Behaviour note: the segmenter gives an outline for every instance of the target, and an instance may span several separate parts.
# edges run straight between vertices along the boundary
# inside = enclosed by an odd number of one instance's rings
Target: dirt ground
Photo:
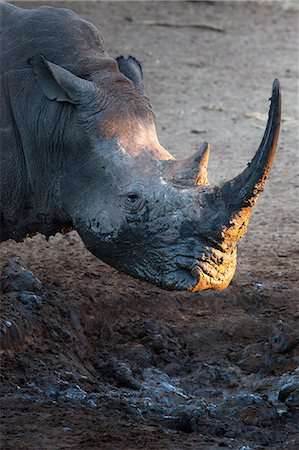
[[[282,84],[283,122],[278,151],[270,178],[253,214],[248,233],[240,243],[238,268],[234,280],[224,292],[208,291],[194,294],[165,291],[120,273],[98,260],[85,249],[76,232],[52,237],[47,242],[41,234],[18,244],[10,240],[0,246],[2,277],[1,325],[2,347],[1,449],[33,449],[40,450],[77,449],[160,449],[299,449],[299,424],[298,193],[298,13],[293,4],[244,2],[148,2],[55,2],[55,6],[67,6],[95,24],[102,31],[109,53],[113,56],[132,54],[142,62],[147,89],[157,118],[157,125],[161,143],[178,158],[191,154],[205,139],[212,144],[209,178],[213,183],[236,175],[252,157],[263,134],[272,80],[277,76]],[[146,25],[144,21],[186,24],[178,27]],[[222,31],[188,26],[194,22],[216,27]],[[18,2],[23,7],[37,7],[41,2]]]

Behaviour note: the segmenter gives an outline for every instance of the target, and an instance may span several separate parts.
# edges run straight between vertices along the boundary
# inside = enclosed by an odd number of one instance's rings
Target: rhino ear
[[[36,55],[28,60],[28,62],[32,67],[35,74],[38,85],[41,90],[46,97],[51,100],[55,100],[59,102],[67,102],[73,104],[79,104],[85,95],[95,89],[94,88],[93,83],[79,77],[62,67],[48,61],[41,55]]]
[[[143,73],[141,65],[138,60],[131,56],[127,58],[120,56],[115,59],[117,60],[119,71],[132,81],[135,87],[140,94],[144,95],[145,93],[144,85],[143,80]]]

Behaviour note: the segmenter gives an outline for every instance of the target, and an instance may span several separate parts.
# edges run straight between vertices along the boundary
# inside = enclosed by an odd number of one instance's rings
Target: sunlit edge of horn
[[[267,124],[261,143],[254,157],[243,172],[231,180],[226,182],[222,186],[222,191],[226,198],[233,204],[239,204],[239,206],[251,204],[253,206],[259,193],[263,191],[266,180],[270,172],[277,147],[279,133],[281,120],[281,104],[280,85],[278,79],[274,79],[272,87],[272,93]]]

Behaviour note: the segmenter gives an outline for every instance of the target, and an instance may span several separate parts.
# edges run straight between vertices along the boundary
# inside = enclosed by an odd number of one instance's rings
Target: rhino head
[[[251,162],[241,174],[231,180],[218,185],[208,185],[207,168],[210,146],[205,142],[196,154],[182,160],[177,160],[160,145],[157,138],[154,115],[144,91],[141,66],[134,58],[102,58],[101,67],[88,76],[81,78],[39,56],[30,61],[40,88],[50,100],[61,103],[68,112],[68,119],[72,124],[72,132],[64,130],[64,158],[59,175],[59,182],[61,209],[78,232],[89,250],[108,264],[126,273],[168,289],[197,291],[209,288],[220,290],[226,288],[233,277],[236,267],[237,243],[246,231],[251,212],[269,174],[277,145],[280,125],[280,97],[278,80],[274,80],[268,122],[261,144]]]

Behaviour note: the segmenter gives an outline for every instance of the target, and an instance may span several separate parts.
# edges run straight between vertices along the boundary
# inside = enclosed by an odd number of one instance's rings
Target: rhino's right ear
[[[55,100],[59,102],[67,102],[73,104],[79,104],[88,93],[92,92],[95,88],[93,83],[77,76],[62,67],[48,61],[41,55],[36,55],[28,60],[28,62],[32,67],[35,74],[38,85],[41,90],[46,97],[51,100]]]
[[[145,91],[144,87],[142,66],[137,59],[131,56],[127,58],[120,56],[115,59],[117,60],[119,71],[132,81],[135,86],[137,90],[141,95],[145,95]]]

